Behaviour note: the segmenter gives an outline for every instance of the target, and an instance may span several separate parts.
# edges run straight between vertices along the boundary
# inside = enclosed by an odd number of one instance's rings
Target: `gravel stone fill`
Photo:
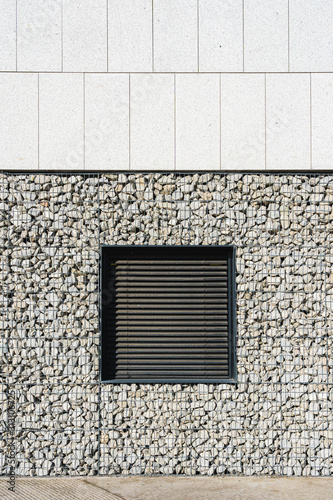
[[[15,433],[17,474],[27,476],[98,474],[221,474],[330,476],[333,472],[333,360],[332,356],[333,296],[333,175],[188,173],[82,174],[4,174],[0,174],[0,360],[0,472],[4,475],[8,472],[6,451],[10,438],[6,429],[9,387],[15,389],[16,405]],[[237,385],[209,384],[102,384],[99,380],[99,257],[101,244],[118,245],[235,245],[237,274],[237,347],[238,381]]]

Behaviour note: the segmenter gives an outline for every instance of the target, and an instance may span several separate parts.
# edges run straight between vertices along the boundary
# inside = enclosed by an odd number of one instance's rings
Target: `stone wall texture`
[[[333,175],[327,174],[163,174],[4,174],[0,175],[0,273],[1,277],[0,332],[0,465],[2,475],[7,473],[8,419],[9,389],[15,392],[15,424],[16,472],[20,475],[141,474],[218,474],[327,476],[333,473],[333,361],[332,357],[333,295]],[[100,304],[99,273],[100,245],[236,245],[238,384],[150,384],[106,384],[99,381]]]

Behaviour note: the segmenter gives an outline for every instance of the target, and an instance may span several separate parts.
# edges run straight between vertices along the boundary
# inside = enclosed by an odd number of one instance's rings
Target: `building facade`
[[[35,2],[4,0],[0,6],[1,39],[0,58],[0,198],[1,290],[0,294],[1,400],[0,468],[3,475],[8,474],[8,449],[14,438],[16,447],[15,468],[17,475],[148,474],[218,474],[330,476],[333,470],[332,249],[333,227],[333,117],[332,34],[333,5],[329,1],[193,0],[170,1],[66,0]],[[235,246],[236,258],[237,379],[235,383],[119,383],[102,382],[100,373],[102,292],[100,278],[100,258],[102,245]],[[8,431],[9,414],[16,416],[14,434]]]

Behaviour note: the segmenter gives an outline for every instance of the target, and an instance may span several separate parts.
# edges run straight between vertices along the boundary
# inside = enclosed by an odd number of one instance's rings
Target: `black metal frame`
[[[165,245],[144,245],[140,246],[126,245],[122,246],[118,245],[101,245],[100,250],[100,281],[101,285],[100,290],[100,358],[100,383],[121,384],[123,383],[128,384],[133,383],[154,384],[173,383],[177,384],[181,383],[192,384],[202,383],[231,384],[237,383],[237,352],[236,354],[237,338],[236,305],[236,266],[235,262],[236,256],[236,249],[234,245],[211,245],[207,246],[201,245],[185,245],[169,247]],[[197,379],[187,379],[183,377],[174,379],[167,378],[149,379],[142,378],[138,379],[108,379],[103,377],[103,338],[105,335],[103,325],[103,289],[105,292],[107,283],[106,262],[107,250],[113,249],[118,252],[125,254],[129,252],[137,252],[139,248],[146,254],[148,249],[154,251],[154,249],[166,249],[169,248],[177,249],[179,251],[186,251],[189,249],[216,249],[217,253],[222,248],[228,251],[228,268],[228,314],[229,318],[228,331],[229,357],[229,368],[230,378],[206,379],[199,378]],[[123,254],[121,258],[127,258]]]

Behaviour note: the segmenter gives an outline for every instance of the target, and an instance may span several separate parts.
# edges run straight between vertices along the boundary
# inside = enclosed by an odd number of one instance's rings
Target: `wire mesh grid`
[[[3,173],[0,177],[0,345],[2,354],[0,372],[0,464],[2,476],[8,474],[8,446],[14,442],[16,475],[148,474],[182,474],[303,475],[328,476],[333,472],[332,365],[333,275],[332,271],[333,209],[333,174],[228,174],[204,173],[21,174]],[[99,277],[100,249],[100,245],[235,245],[237,249],[237,351],[238,383],[234,385],[212,384],[106,384],[100,382],[100,314],[102,303]],[[11,438],[8,431],[9,419],[14,413],[15,433]]]

